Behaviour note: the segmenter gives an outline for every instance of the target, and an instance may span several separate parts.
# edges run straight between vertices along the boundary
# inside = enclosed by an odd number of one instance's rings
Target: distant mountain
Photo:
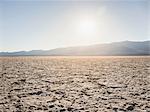
[[[109,55],[107,56],[114,55],[146,55],[150,55],[150,41],[137,42],[129,41],[124,41],[120,42],[116,42],[105,44],[101,44],[86,46],[68,47],[64,48],[60,48],[49,50],[36,50],[28,51],[10,52],[0,52],[0,56],[27,56],[42,55],[59,56],[63,56],[67,55],[72,56],[77,56],[81,55],[86,56],[84,55],[91,56],[100,56]]]

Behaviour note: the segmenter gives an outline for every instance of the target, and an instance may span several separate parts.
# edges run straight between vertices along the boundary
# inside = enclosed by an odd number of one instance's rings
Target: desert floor
[[[42,111],[51,112],[66,112],[70,111],[75,112],[150,112],[150,57],[139,56],[129,57],[80,57],[60,57],[32,56],[26,57],[0,57],[0,112],[44,112]]]

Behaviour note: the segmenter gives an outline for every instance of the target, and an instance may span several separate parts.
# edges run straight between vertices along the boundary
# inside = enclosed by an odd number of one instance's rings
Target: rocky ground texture
[[[33,57],[1,57],[0,60],[0,112],[65,112],[150,112],[150,57],[110,57],[47,57],[43,56],[39,57],[35,56]]]

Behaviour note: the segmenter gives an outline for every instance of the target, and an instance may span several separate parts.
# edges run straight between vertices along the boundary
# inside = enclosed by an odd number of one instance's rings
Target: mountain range
[[[62,48],[58,48],[50,50],[35,50],[27,51],[9,52],[0,52],[0,56],[39,56],[43,55],[54,56],[88,56],[114,56],[118,55],[119,56],[141,55],[150,55],[150,41],[123,41],[119,42],[114,42],[110,43],[100,44],[85,46],[68,47]]]

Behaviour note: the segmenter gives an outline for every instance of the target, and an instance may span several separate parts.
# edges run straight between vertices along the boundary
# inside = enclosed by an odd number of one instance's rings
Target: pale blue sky
[[[24,0],[20,1],[10,0],[1,0],[0,3],[0,51],[17,51],[24,50],[47,49],[52,49],[54,48],[71,46],[86,45],[102,43],[118,41],[122,41],[126,40],[137,41],[149,40],[149,30],[148,28],[150,23],[148,18],[150,14],[148,0],[119,0],[121,1],[115,0],[105,0],[105,2],[101,0],[89,1],[84,0],[84,1],[66,0],[60,1],[61,0],[53,1],[49,0],[45,1],[35,0]]]

